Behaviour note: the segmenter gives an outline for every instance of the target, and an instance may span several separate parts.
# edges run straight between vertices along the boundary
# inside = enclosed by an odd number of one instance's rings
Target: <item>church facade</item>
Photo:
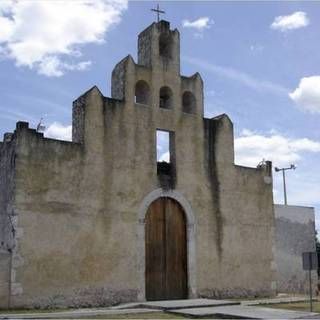
[[[180,46],[179,31],[170,29],[170,23],[162,20],[149,26],[138,37],[138,63],[129,55],[116,65],[112,74],[111,98],[103,96],[97,87],[92,88],[73,102],[72,142],[48,139],[24,122],[18,122],[14,133],[6,133],[0,147],[0,307],[97,306],[129,301],[215,297],[269,296],[275,294],[274,227],[271,163],[266,163],[256,168],[241,167],[234,164],[234,145],[233,124],[226,114],[210,119],[203,118],[203,81],[198,73],[188,77],[180,75]],[[166,131],[169,136],[170,162],[157,162],[157,131]]]

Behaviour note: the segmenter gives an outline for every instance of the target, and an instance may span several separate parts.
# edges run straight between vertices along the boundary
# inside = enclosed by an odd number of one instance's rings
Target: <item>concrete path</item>
[[[35,313],[0,314],[0,319],[83,319],[95,316],[108,316],[124,314],[133,314],[158,312],[162,310],[169,313],[184,315],[184,316],[197,318],[208,317],[213,318],[214,316],[226,318],[267,319],[320,319],[320,314],[279,309],[265,308],[267,307],[252,306],[260,303],[264,304],[273,303],[292,302],[305,301],[305,297],[282,297],[280,298],[253,300],[241,302],[237,301],[206,299],[175,300],[165,301],[158,301],[130,303],[108,308],[87,308],[64,311]]]
[[[220,306],[233,305],[238,305],[241,303],[237,301],[222,300],[206,299],[187,299],[183,300],[174,300],[152,301],[144,302],[133,304],[125,304],[124,306],[126,309],[131,308],[147,308],[164,310],[179,309],[197,307],[197,308],[210,307]],[[114,309],[121,309],[121,305],[113,308]]]
[[[217,316],[227,318],[252,319],[302,319],[318,317],[319,320],[320,315],[315,313],[305,312],[292,311],[288,310],[267,308],[249,306],[237,305],[235,306],[222,306],[214,307],[196,308],[178,309],[169,311],[170,313],[179,314],[184,316],[201,318],[204,317],[211,317]]]

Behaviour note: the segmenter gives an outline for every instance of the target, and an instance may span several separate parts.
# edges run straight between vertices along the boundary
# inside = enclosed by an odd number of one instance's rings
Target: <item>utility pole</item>
[[[293,164],[291,164],[290,167],[285,168],[281,168],[275,167],[275,171],[277,172],[282,171],[283,177],[283,181],[284,197],[284,204],[287,205],[287,197],[286,188],[285,171],[287,170],[291,170],[291,169],[295,170],[296,168],[297,167]]]

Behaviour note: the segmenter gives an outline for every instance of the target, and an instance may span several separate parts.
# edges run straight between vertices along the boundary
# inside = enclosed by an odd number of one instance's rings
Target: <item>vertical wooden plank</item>
[[[166,243],[166,296],[167,299],[185,299],[188,297],[187,280],[187,250],[186,227],[185,215],[182,208],[179,203],[172,199],[166,197],[165,201]]]
[[[166,261],[165,248],[165,212],[164,201],[160,198],[153,202],[149,208],[146,217],[145,231],[146,251],[146,300],[161,300],[166,298],[165,281],[165,265]]]
[[[160,198],[153,202],[149,208],[146,217],[145,233],[146,249],[146,300],[183,299],[188,298],[187,271],[187,249],[186,226],[186,220],[184,212],[179,203],[172,199],[168,198]]]

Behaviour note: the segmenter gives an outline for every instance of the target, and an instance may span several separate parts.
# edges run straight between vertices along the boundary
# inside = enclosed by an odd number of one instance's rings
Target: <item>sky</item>
[[[172,29],[179,28],[181,40],[181,73],[188,76],[198,71],[204,80],[205,117],[213,117],[225,112],[233,120],[235,135],[235,164],[255,167],[263,160],[272,160],[275,167],[289,167],[292,163],[298,166],[296,170],[287,171],[287,186],[288,204],[316,207],[316,226],[320,232],[320,53],[320,2],[316,1],[157,1],[90,0],[0,0],[0,135],[14,130],[16,121],[26,120],[35,128],[41,119],[46,127],[45,136],[68,140],[71,136],[71,119],[72,101],[94,85],[98,86],[105,96],[110,96],[110,83],[112,68],[129,53],[137,60],[137,35],[155,20],[156,16],[149,10],[158,4],[166,13],[162,18],[170,22]],[[282,176],[274,171],[274,203],[283,203]],[[164,157],[165,147],[160,145],[159,149]]]

